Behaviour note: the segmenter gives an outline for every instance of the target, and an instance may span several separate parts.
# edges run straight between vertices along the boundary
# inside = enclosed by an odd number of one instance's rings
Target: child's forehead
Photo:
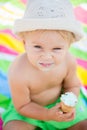
[[[60,32],[56,30],[34,30],[36,31],[25,32],[25,37],[29,38],[30,39],[34,38],[32,39],[36,38],[34,39],[42,39],[40,38],[45,39],[50,39],[48,38],[53,39],[55,36],[55,38],[62,39],[63,38]],[[62,33],[64,33],[63,31]]]
[[[36,44],[45,45],[43,44],[49,45],[50,43],[50,46],[54,44],[55,45],[64,45],[66,41],[66,40],[60,35],[61,34],[56,31],[55,31],[51,30],[53,31],[49,30],[51,31],[43,30],[39,30],[41,31],[37,31],[27,32],[28,35],[27,36],[28,41],[31,41],[31,43]]]

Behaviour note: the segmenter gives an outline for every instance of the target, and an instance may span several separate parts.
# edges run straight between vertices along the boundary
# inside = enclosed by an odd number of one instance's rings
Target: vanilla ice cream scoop
[[[76,95],[74,93],[70,92],[66,92],[65,94],[62,94],[60,98],[61,102],[61,107],[63,112],[70,112],[75,106],[78,100],[77,99]]]

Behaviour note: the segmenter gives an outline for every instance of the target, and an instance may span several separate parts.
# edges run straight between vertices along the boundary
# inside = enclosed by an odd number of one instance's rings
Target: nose
[[[48,59],[46,60],[51,59],[52,59],[53,56],[51,52],[43,52],[41,56],[43,59]]]

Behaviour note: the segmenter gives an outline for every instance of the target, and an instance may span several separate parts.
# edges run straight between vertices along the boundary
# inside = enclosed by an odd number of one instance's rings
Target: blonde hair
[[[58,33],[66,40],[71,44],[71,43],[75,42],[75,35],[71,32],[63,30],[57,30]]]
[[[71,32],[63,30],[53,30],[54,31],[55,31],[60,34],[63,38],[64,39],[68,42],[69,42],[69,44],[73,43],[75,40],[75,35]],[[26,34],[27,33],[31,33],[35,31],[24,31],[26,32],[22,32],[18,33],[18,37],[19,35],[20,39],[24,39],[24,37]],[[34,30],[36,31],[40,31],[42,30]],[[42,31],[47,31],[48,30],[44,30]],[[51,31],[52,31],[52,30],[51,30]]]

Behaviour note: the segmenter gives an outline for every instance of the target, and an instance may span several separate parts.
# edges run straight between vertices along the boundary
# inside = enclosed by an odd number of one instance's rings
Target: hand
[[[48,109],[48,120],[54,120],[52,121],[62,122],[67,121],[65,122],[73,120],[75,116],[75,112],[74,108],[71,112],[67,113],[63,113],[61,110],[61,103],[58,104],[50,109]]]

